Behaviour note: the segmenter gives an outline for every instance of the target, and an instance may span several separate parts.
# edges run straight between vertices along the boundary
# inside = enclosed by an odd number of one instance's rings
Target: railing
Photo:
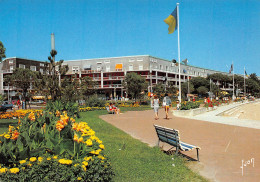
[[[3,73],[13,73],[13,70],[3,70]]]
[[[102,88],[121,88],[124,86],[121,84],[107,84],[102,86],[104,87]],[[101,85],[99,85],[98,88],[101,88]]]
[[[11,86],[10,85],[8,89],[8,86],[3,86],[3,90],[9,90],[7,89],[12,90],[16,90],[17,88],[18,87]]]

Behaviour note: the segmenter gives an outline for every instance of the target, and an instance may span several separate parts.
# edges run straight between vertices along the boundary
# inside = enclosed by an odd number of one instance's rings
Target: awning
[[[45,96],[32,96],[32,99],[37,100],[44,100],[45,98]],[[48,96],[48,99],[51,99],[51,96]]]
[[[115,69],[122,69],[122,64],[116,64]]]

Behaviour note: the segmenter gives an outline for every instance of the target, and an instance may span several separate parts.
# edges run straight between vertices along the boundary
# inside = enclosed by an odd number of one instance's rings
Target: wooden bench
[[[159,141],[158,139],[158,147],[160,141],[164,142],[176,148],[176,154],[180,151],[178,150],[185,151],[190,151],[194,149],[198,150],[197,151],[197,159],[199,162],[199,151],[200,147],[185,143],[180,141],[180,135],[178,130],[176,130],[160,126],[156,125],[154,125]],[[172,149],[171,147],[170,151]]]
[[[109,114],[115,114],[115,111],[114,110],[110,110],[109,107],[106,107],[107,110]]]

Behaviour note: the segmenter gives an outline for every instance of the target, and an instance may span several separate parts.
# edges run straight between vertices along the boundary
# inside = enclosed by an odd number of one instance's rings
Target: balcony
[[[102,88],[123,88],[123,85],[121,84],[107,84],[102,86],[104,87]],[[101,85],[99,85],[98,88],[101,88]]]
[[[13,70],[3,70],[4,75],[5,74],[9,73],[13,73]]]

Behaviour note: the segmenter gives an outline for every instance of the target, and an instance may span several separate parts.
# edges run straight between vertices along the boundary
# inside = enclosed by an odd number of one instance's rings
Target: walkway
[[[143,111],[131,111],[118,115],[103,115],[101,118],[134,137],[151,146],[155,146],[158,140],[153,125],[154,124],[176,129],[180,131],[182,141],[196,145],[201,146],[200,157],[201,162],[189,162],[189,166],[194,170],[199,172],[200,174],[213,181],[221,181],[225,182],[236,181],[259,181],[260,177],[260,130],[246,127],[242,127],[218,123],[209,122],[201,120],[196,120],[188,118],[184,118],[176,117],[170,114],[170,120],[163,119],[165,116],[164,111],[160,108],[159,113],[160,120],[154,120],[154,115],[153,110]],[[253,159],[254,159],[254,167],[251,163],[243,167],[243,177],[242,174],[242,160],[247,161]],[[188,152],[182,152],[185,154],[195,159],[196,159],[196,151],[192,151]],[[208,117],[216,117],[212,114],[208,113]],[[170,146],[164,145],[164,149],[166,150]]]

